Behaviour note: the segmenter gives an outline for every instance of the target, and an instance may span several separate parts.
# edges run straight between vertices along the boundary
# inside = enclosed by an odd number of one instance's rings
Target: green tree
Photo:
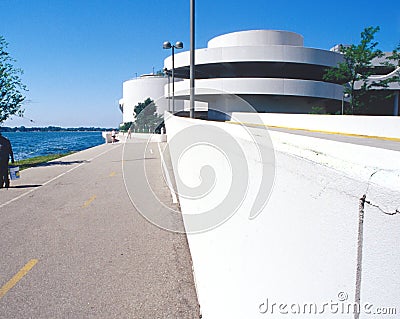
[[[23,73],[21,69],[16,69],[13,65],[16,61],[11,57],[7,51],[8,44],[2,36],[0,36],[0,124],[6,120],[11,116],[17,114],[22,117],[23,113],[22,104],[25,99],[24,92],[27,90],[25,85],[22,84],[20,77]]]
[[[130,127],[131,129],[133,122],[123,122],[125,123],[121,124],[119,130],[123,132],[127,132]]]
[[[163,120],[161,116],[156,113],[157,107],[153,100],[151,98],[147,98],[143,103],[139,102],[134,108],[134,113],[135,121],[134,126],[136,131],[143,132],[148,132],[155,133],[153,132],[160,133],[160,126]]]
[[[392,51],[392,55],[387,57],[385,62],[382,63],[383,65],[388,67],[394,70],[391,75],[391,76],[381,81],[380,81],[378,85],[385,88],[389,86],[392,83],[400,83],[400,69],[399,71],[400,65],[400,44],[396,45],[398,46]]]
[[[390,65],[397,68],[400,67],[400,43],[399,43],[396,48],[392,51],[392,55],[389,57],[388,58],[389,61],[388,62]]]
[[[309,114],[327,114],[326,109],[324,107],[320,106],[313,106],[310,111]]]
[[[383,52],[377,48],[378,44],[375,40],[375,34],[381,29],[378,27],[367,27],[361,34],[360,44],[347,46],[340,46],[340,51],[344,56],[344,61],[338,64],[337,68],[331,68],[327,70],[324,76],[324,80],[333,80],[344,84],[344,94],[348,93],[350,96],[350,109],[346,112],[351,114],[360,112],[363,106],[362,100],[366,95],[368,91],[381,85],[382,83],[366,81],[373,73],[373,69],[372,60],[383,56]],[[357,81],[361,81],[361,88],[356,89],[355,85]]]

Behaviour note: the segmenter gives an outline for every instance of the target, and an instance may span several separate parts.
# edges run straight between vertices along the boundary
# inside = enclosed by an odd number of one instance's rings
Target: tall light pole
[[[342,105],[341,114],[344,115],[344,99],[349,97],[350,95],[347,93],[346,93],[342,95]]]
[[[169,41],[167,41],[163,43],[163,49],[172,49],[172,113],[174,113],[175,109],[174,104],[175,96],[174,83],[175,85],[174,74],[174,50],[177,49],[182,49],[183,47],[183,43],[179,41],[174,44],[176,45],[172,45]]]
[[[195,0],[190,0],[190,118],[194,118],[195,116]]]
[[[399,116],[399,91],[397,91],[396,93],[395,91],[394,98],[394,110],[393,115],[395,116]]]
[[[170,76],[171,72],[166,68],[164,68],[164,70],[163,70],[165,75],[167,75],[168,81],[168,99],[167,97],[168,103],[168,109],[169,113],[171,111],[170,104]]]

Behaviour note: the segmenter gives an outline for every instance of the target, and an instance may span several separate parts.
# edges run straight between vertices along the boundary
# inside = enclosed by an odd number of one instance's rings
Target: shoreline
[[[89,127],[72,127],[68,128],[51,126],[45,127],[20,127],[0,126],[0,131],[3,133],[10,133],[43,132],[97,132],[110,131],[114,128]]]
[[[49,162],[54,161],[58,159],[73,155],[78,154],[85,151],[99,147],[100,147],[105,144],[104,143],[92,146],[80,150],[68,151],[64,153],[56,153],[45,155],[41,155],[28,158],[20,160],[16,160],[13,164],[9,161],[9,166],[19,166],[20,171],[23,170],[30,168],[42,166]]]
[[[14,159],[19,162],[42,156],[60,156],[72,152],[76,152],[84,150],[88,148],[103,144],[104,142],[101,132],[88,132],[13,132],[3,133],[4,136],[10,140],[14,153]]]

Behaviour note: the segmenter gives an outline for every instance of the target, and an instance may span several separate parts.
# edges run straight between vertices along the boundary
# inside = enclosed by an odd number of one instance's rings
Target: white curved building
[[[144,102],[147,98],[151,98],[155,103],[157,107],[157,114],[163,114],[168,108],[168,94],[164,97],[164,88],[168,83],[168,78],[164,76],[149,74],[145,75],[141,75],[140,77],[128,80],[123,83],[123,97],[119,101],[119,107],[123,114],[123,122],[135,122],[134,113],[134,107],[140,102]],[[175,108],[182,110],[183,108],[183,101],[175,101]]]
[[[249,111],[242,109],[243,103],[235,103],[230,99],[226,99],[230,94],[237,95],[249,103],[257,112],[309,113],[315,106],[331,111],[340,110],[343,93],[342,84],[326,81],[322,78],[326,69],[337,65],[344,58],[341,54],[332,51],[303,47],[303,36],[296,33],[285,31],[261,30],[253,30],[225,34],[209,40],[207,48],[196,50],[196,99],[207,102],[210,109],[221,111],[228,114],[234,111]],[[175,76],[189,79],[189,51],[175,54]],[[175,95],[177,99],[189,100],[189,81],[185,80],[175,84]],[[169,70],[172,66],[172,56],[164,60],[164,66]]]

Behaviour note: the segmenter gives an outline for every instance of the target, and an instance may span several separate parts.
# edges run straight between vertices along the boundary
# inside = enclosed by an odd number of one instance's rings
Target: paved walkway
[[[199,318],[199,309],[193,280],[191,258],[185,235],[169,232],[153,225],[140,215],[130,198],[148,198],[148,189],[139,187],[129,190],[139,193],[128,195],[125,185],[127,179],[131,185],[136,171],[140,171],[145,163],[152,173],[148,177],[149,182],[165,206],[175,208],[168,189],[163,179],[157,142],[151,148],[151,156],[146,155],[144,141],[132,139],[129,143],[106,144],[71,155],[43,166],[22,171],[20,180],[12,183],[12,188],[0,190],[0,318]],[[171,223],[183,223],[179,217]]]
[[[362,136],[351,136],[339,134],[333,134],[303,130],[290,129],[271,127],[267,128],[272,131],[277,131],[287,133],[300,135],[319,138],[348,143],[367,146],[397,151],[400,151],[400,141],[372,137]]]

